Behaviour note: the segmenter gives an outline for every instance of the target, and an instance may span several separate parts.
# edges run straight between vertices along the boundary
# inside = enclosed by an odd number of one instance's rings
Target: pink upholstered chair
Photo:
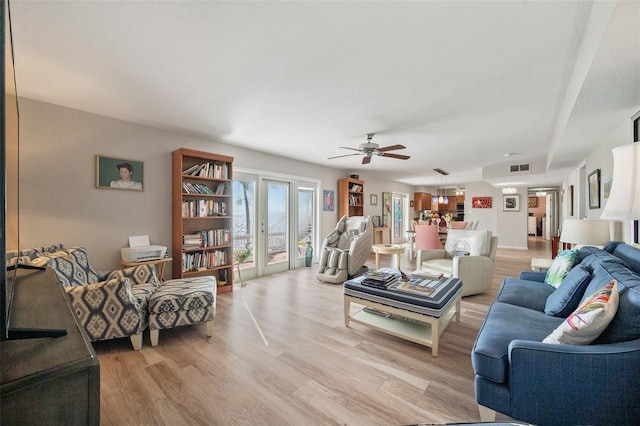
[[[454,229],[465,229],[467,225],[467,222],[465,221],[452,221],[451,224],[451,228]]]
[[[416,225],[415,228],[415,232],[416,250],[440,249],[444,248],[439,238],[438,230],[438,226],[432,225]]]

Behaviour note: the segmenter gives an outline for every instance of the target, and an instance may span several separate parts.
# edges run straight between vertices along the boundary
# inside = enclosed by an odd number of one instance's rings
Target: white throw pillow
[[[588,297],[583,304],[570,315],[548,336],[542,341],[544,343],[587,345],[594,341],[607,327],[615,315],[617,311],[619,300],[617,280],[613,280]]]
[[[486,230],[475,230],[451,229],[448,232],[447,239],[445,245],[445,251],[448,253],[452,253],[455,249],[456,245],[461,241],[465,242],[469,249],[469,255],[473,256],[488,255],[490,250],[491,232]]]

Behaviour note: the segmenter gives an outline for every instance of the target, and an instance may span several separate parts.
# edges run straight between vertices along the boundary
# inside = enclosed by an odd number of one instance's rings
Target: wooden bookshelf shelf
[[[216,277],[218,294],[233,291],[233,253],[232,234],[233,230],[232,197],[233,157],[182,148],[172,152],[172,228],[173,278],[179,278],[212,275]]]

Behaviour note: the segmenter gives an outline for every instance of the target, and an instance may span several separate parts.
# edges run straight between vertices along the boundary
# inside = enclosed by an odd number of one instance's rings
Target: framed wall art
[[[568,190],[568,216],[573,216],[574,214],[574,185],[569,185]]]
[[[528,207],[531,208],[537,208],[538,206],[538,197],[528,197]]]
[[[106,157],[100,155],[96,155],[96,188],[136,190],[144,190],[144,163],[140,161],[127,159]]]
[[[472,197],[472,208],[492,208],[492,197]]]
[[[512,194],[510,195],[503,195],[503,211],[517,212],[520,211],[520,195],[518,194]]]
[[[371,194],[370,197],[370,204],[373,206],[377,206],[378,203],[378,199],[377,194]]]
[[[588,175],[589,205],[589,209],[600,209],[600,169],[596,169]]]
[[[333,190],[323,190],[323,211],[334,211],[335,205],[335,194]]]
[[[386,227],[390,226],[392,218],[392,204],[393,200],[392,197],[392,193],[384,192],[382,194],[383,200],[382,211],[383,209],[382,220],[382,226]]]

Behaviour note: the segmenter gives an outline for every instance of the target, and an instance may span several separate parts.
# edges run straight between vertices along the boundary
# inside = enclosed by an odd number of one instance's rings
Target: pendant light
[[[434,185],[434,194],[432,199],[432,203],[438,203],[439,201],[439,199],[437,193],[437,178],[438,176],[436,172],[435,174]],[[435,172],[435,168],[434,171]]]

